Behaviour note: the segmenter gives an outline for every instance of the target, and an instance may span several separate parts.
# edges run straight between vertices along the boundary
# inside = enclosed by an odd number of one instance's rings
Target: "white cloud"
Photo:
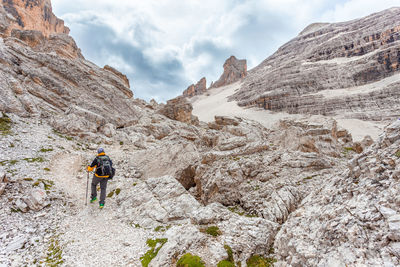
[[[310,23],[322,21],[330,22],[348,20],[367,15],[397,5],[398,0],[275,0],[189,0],[185,1],[167,0],[124,0],[52,0],[54,12],[65,20],[79,46],[83,46],[83,52],[94,58],[88,58],[98,64],[108,59],[127,73],[139,97],[149,98],[147,91],[151,91],[151,96],[166,100],[177,95],[189,85],[204,76],[209,80],[216,80],[221,73],[224,60],[233,54],[241,58],[248,58],[248,67],[254,67],[271,54],[281,45],[295,36]],[[102,40],[116,50],[120,44],[121,51],[109,51],[110,55],[106,56],[100,53],[92,53],[83,42],[87,42],[87,35],[92,34],[89,29],[90,24],[112,29],[113,34],[103,36],[113,40]],[[141,64],[145,64],[141,76],[148,75],[147,79],[161,79],[156,81],[145,81],[145,77],[137,77]],[[123,50],[131,49],[137,55],[127,60],[128,52]],[[101,43],[101,35],[96,37]],[[167,81],[175,82],[167,85]],[[177,75],[175,80],[172,75]],[[160,73],[154,73],[156,69]]]

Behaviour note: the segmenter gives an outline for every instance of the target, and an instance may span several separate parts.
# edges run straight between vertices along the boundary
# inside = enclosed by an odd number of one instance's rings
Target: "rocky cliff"
[[[400,59],[400,8],[394,8],[368,16],[364,18],[347,22],[330,24],[314,24],[308,27],[298,36],[283,46],[274,54],[250,71],[243,84],[242,88],[232,98],[238,101],[240,106],[255,106],[274,111],[285,111],[293,113],[325,114],[330,115],[345,114],[345,116],[376,120],[393,118],[399,114],[400,108],[397,102],[392,100],[399,98],[398,90],[400,79],[399,73]]]
[[[9,25],[1,25],[1,30],[2,34],[9,35],[13,29],[35,30],[40,32],[47,37],[54,33],[62,33],[69,34],[69,28],[64,25],[64,21],[58,18],[53,14],[50,0],[2,0],[2,7],[7,14],[7,16],[1,19],[10,21]]]
[[[200,95],[206,92],[207,88],[206,82],[206,78],[204,77],[195,85],[193,84],[188,87],[183,93],[183,96],[188,97],[192,97],[196,95]]]
[[[240,80],[247,76],[247,64],[246,60],[239,60],[234,56],[232,56],[226,60],[223,66],[224,70],[224,71],[220,78],[209,87],[211,88],[215,88],[231,84]]]

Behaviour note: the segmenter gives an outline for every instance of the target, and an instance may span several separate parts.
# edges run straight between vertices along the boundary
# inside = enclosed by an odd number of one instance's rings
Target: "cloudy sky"
[[[218,79],[223,70],[222,65],[229,56],[234,55],[238,58],[247,60],[249,69],[255,67],[285,43],[296,36],[303,28],[314,22],[336,22],[354,19],[395,6],[400,6],[400,0],[188,0],[182,1],[168,0],[52,0],[53,12],[65,21],[77,43],[86,58],[100,66],[108,64],[116,68],[128,76],[135,96],[147,100],[154,98],[158,101],[165,101],[178,95],[191,84],[206,76],[208,85]]]

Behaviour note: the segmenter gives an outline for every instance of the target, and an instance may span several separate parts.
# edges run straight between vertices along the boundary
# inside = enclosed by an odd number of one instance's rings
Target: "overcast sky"
[[[400,6],[400,0],[187,0],[183,1],[169,0],[52,0],[53,12],[59,17],[65,20],[65,24],[71,29],[71,33],[86,58],[102,67],[107,64],[116,68],[128,76],[135,97],[149,100],[153,98],[158,101],[165,101],[178,95],[191,84],[196,82],[205,75],[208,85],[219,78],[223,70],[222,65],[229,56],[234,55],[240,59],[246,59],[250,70],[273,53],[282,45],[294,37],[309,24],[316,22],[336,22],[354,19],[395,6]]]

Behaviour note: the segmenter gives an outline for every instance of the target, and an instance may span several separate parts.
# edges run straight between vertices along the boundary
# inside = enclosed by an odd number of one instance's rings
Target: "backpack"
[[[109,157],[105,155],[103,156],[98,156],[97,159],[97,172],[99,176],[106,176],[110,177],[113,176],[113,170],[111,161]],[[115,174],[115,171],[114,172]]]

